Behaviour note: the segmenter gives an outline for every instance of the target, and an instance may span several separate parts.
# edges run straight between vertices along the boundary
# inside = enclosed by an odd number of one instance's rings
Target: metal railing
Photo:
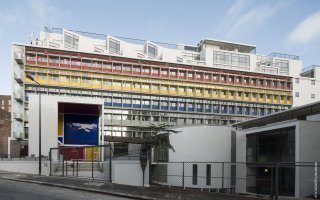
[[[281,53],[273,52],[269,54],[268,57],[272,57],[281,58],[295,60],[299,60],[299,56],[287,54]]]
[[[107,38],[107,34],[101,34],[88,32],[73,30],[68,30],[83,36],[95,39],[105,40]],[[147,40],[131,38],[127,37],[119,36],[112,36],[115,37],[129,43],[142,45],[146,44]],[[150,41],[158,45],[163,47],[172,49],[176,49],[176,44],[162,42],[152,41]],[[45,27],[44,30],[44,32],[54,33],[61,34],[63,33],[63,29],[61,28],[57,28]]]
[[[250,163],[228,162],[161,162],[157,163],[152,163],[150,171],[150,184],[156,186],[197,190],[212,192],[234,194],[245,193],[269,196],[272,199],[278,199],[279,196],[313,198],[318,197],[318,177],[319,165],[316,163]]]

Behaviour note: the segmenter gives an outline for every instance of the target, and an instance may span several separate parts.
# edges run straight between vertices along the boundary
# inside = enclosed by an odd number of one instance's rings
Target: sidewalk
[[[266,199],[268,198],[249,197],[245,196],[221,194],[205,192],[173,189],[155,187],[145,188],[114,184],[110,183],[106,181],[64,177],[51,176],[42,176],[10,172],[0,171],[0,179],[4,179],[39,184],[52,186],[72,189],[77,190],[100,193],[117,196],[136,199],[175,199],[180,199],[191,200],[195,199],[212,200],[212,199],[221,200],[237,199],[242,200],[262,199]]]

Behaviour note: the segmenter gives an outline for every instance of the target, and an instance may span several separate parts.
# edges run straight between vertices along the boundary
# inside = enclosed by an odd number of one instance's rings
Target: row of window
[[[53,57],[41,56],[37,56],[29,54],[27,56],[27,60],[31,64],[36,64],[37,60],[39,65],[43,64],[48,65],[52,67],[58,67],[60,62],[60,68],[63,65],[67,65],[68,67],[87,70],[94,69],[98,69],[101,71],[105,71],[138,75],[151,76],[158,76],[172,78],[187,79],[198,80],[208,82],[220,82],[232,84],[241,84],[254,86],[269,87],[279,88],[283,89],[286,88],[290,89],[291,87],[290,83],[286,83],[286,81],[274,80],[262,78],[249,77],[237,76],[233,74],[228,75],[228,74],[223,75],[217,74],[213,72],[201,72],[192,70],[164,68],[127,64],[108,62],[85,60],[87,59],[76,59]]]
[[[311,85],[315,85],[316,84],[315,80],[310,80]],[[295,83],[299,83],[300,82],[299,78],[295,78]]]
[[[167,102],[169,103],[174,102],[178,102],[178,103],[182,102],[194,104],[200,104],[223,105],[229,105],[241,107],[249,107],[264,108],[279,109],[281,110],[290,108],[289,106],[281,105],[276,105],[256,103],[252,103],[231,101],[211,100],[194,98],[176,97],[150,95],[130,94],[126,93],[110,92],[106,92],[86,90],[69,89],[61,88],[42,88],[37,89],[37,87],[33,86],[26,86],[26,92],[27,90],[26,98],[29,92],[33,92],[40,91],[41,93],[48,94],[64,96],[64,95],[77,96],[91,97],[96,98],[104,98],[106,103],[112,104],[114,103],[123,104],[135,102],[138,104],[144,103],[147,105],[152,105],[152,102]]]
[[[315,99],[316,97],[316,96],[313,92],[311,95],[311,99]],[[299,97],[300,96],[299,92],[295,92],[295,97]]]
[[[82,84],[92,84],[99,88],[110,87],[110,89],[119,90],[128,90],[140,92],[156,92],[180,95],[197,96],[201,97],[214,98],[223,98],[243,100],[252,101],[264,101],[278,103],[281,101],[287,101],[281,103],[291,102],[291,96],[272,94],[231,90],[226,90],[207,88],[200,88],[189,86],[181,86],[160,84],[146,83],[135,82],[127,81],[122,81],[99,79],[94,79],[86,77],[82,77],[82,78],[74,76],[69,77],[65,75],[49,75],[49,82],[47,80],[47,75],[43,74],[37,73],[35,77],[37,81],[46,82],[43,84],[67,84],[78,83],[78,87]],[[51,80],[59,83],[54,83],[50,82]]]

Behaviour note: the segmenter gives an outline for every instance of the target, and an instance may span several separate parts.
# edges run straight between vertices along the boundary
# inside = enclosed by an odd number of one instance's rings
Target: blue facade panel
[[[88,145],[98,145],[98,135],[99,131],[98,128],[99,116],[95,115],[83,115],[69,114],[65,114],[64,117],[64,144]]]

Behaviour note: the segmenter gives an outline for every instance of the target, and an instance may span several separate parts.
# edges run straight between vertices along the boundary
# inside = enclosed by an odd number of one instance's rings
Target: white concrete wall
[[[71,103],[92,104],[101,105],[103,114],[103,99],[93,98],[56,96],[41,95],[41,131],[42,155],[48,156],[50,148],[58,147],[58,103]],[[29,156],[33,155],[38,156],[39,154],[38,150],[39,142],[39,95],[30,94],[29,97]],[[99,119],[100,123],[99,127],[103,127],[104,120]],[[98,131],[103,134],[103,129],[102,131]]]
[[[169,150],[169,162],[181,162],[179,163],[169,163],[167,170],[167,182],[161,184],[173,186],[182,186],[182,177],[183,169],[182,162],[185,162],[184,172],[185,180],[184,178],[185,187],[200,188],[222,188],[222,166],[221,162],[231,162],[231,127],[223,126],[195,126],[191,127],[176,128],[179,133],[170,135],[170,141],[176,151]],[[226,179],[231,177],[231,164],[225,164],[224,169],[224,174],[225,178],[223,184],[224,188],[231,188],[231,179]],[[220,178],[211,178],[211,185],[206,185],[206,165],[211,164],[211,177],[220,177]],[[198,180],[195,186],[192,181],[193,164],[196,164],[198,168]]]
[[[112,182],[118,184],[128,185],[139,186],[143,186],[143,172],[140,164],[140,160],[113,160],[112,163]],[[144,174],[144,185],[145,187],[149,187],[149,164],[147,164]]]
[[[39,174],[39,161],[0,161],[0,170],[11,172],[25,173],[28,174]],[[49,161],[42,161],[42,175],[44,175],[48,176],[50,172],[50,166]]]
[[[293,106],[298,106],[307,104],[312,103],[318,101],[320,101],[320,78],[317,79],[313,78],[303,77],[295,76],[292,81],[293,83],[293,89],[292,93],[293,97]],[[313,99],[311,98],[311,94],[315,94],[315,98]],[[312,85],[311,82],[313,80],[315,81],[315,85]],[[296,92],[300,93],[299,94],[299,97],[296,97]],[[299,79],[299,83],[296,82],[297,77]]]
[[[247,180],[246,182],[247,176],[247,168],[245,162],[246,164],[246,135],[244,132],[238,131],[236,134],[236,162],[238,163],[236,169],[236,193],[244,193],[246,192]]]

